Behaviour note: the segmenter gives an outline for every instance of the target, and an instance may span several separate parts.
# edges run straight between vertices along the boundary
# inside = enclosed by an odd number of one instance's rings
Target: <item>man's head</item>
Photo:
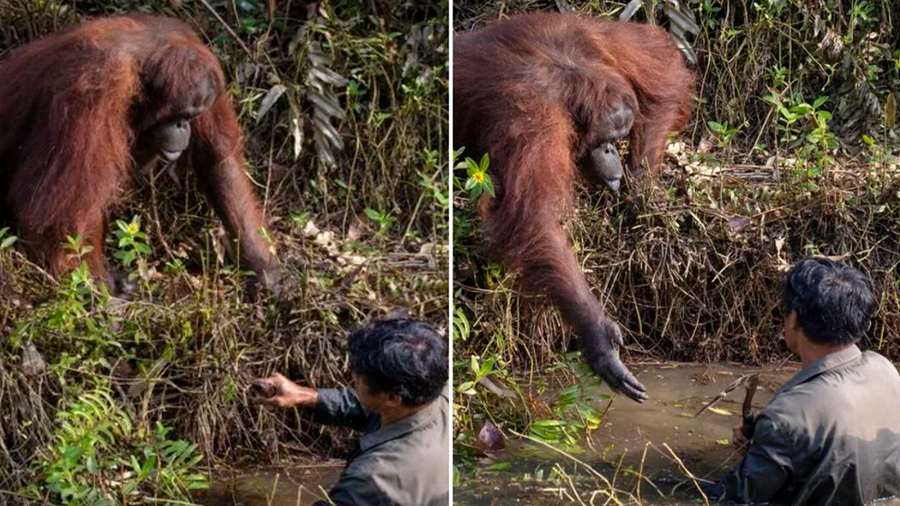
[[[785,339],[789,348],[796,353],[801,334],[816,345],[835,346],[852,344],[860,340],[875,310],[877,302],[871,282],[863,273],[844,264],[823,258],[810,258],[795,263],[784,278],[782,305],[785,317]]]
[[[418,408],[427,404],[439,396],[448,379],[449,360],[447,345],[431,326],[423,322],[409,319],[391,319],[377,322],[358,329],[349,338],[349,351],[355,389],[364,407],[371,411],[382,412],[386,409],[399,408]]]

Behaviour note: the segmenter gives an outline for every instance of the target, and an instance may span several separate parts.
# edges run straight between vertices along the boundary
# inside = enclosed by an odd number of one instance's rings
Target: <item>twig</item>
[[[709,506],[709,502],[708,498],[700,486],[696,477],[689,471],[680,458],[679,458],[668,444],[669,443],[663,443],[663,445],[670,453],[682,471],[686,475],[689,477],[697,490],[701,495],[703,502],[705,506]]]
[[[254,55],[237,34],[214,9],[206,0],[199,0],[223,26],[251,59],[254,59]]]

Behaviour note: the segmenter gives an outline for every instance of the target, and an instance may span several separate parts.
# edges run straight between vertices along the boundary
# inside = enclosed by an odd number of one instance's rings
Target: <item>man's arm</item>
[[[323,424],[344,426],[359,431],[365,429],[372,415],[364,410],[354,390],[349,388],[333,389],[317,389],[318,399],[314,411],[313,420]]]
[[[297,385],[280,374],[275,373],[270,378],[255,381],[252,386],[252,390],[255,402],[266,404],[283,408],[313,408],[313,420],[319,423],[344,426],[357,430],[364,430],[372,416],[363,409],[354,391],[348,388],[336,389],[317,389]]]
[[[791,456],[792,442],[788,435],[784,434],[773,420],[762,414],[756,424],[749,451],[740,464],[725,476],[724,483],[726,490],[725,499],[746,504],[768,502],[784,487],[789,484],[793,471]]]

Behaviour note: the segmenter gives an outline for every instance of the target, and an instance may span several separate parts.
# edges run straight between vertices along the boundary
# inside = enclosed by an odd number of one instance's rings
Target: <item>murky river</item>
[[[611,403],[601,426],[567,455],[527,440],[511,441],[503,454],[479,462],[480,471],[463,474],[454,490],[454,503],[460,505],[490,505],[617,504],[684,505],[702,503],[692,478],[714,480],[740,460],[740,454],[730,446],[731,427],[738,422],[744,395],[744,388],[736,389],[715,405],[715,410],[707,410],[695,418],[695,413],[741,375],[760,372],[760,383],[752,404],[756,412],[770,401],[778,387],[799,371],[798,367],[755,369],[722,365],[656,365],[633,368],[650,393],[651,399],[642,405],[620,396]],[[609,401],[598,401],[597,407],[604,409]]]
[[[252,471],[237,471],[226,473],[215,473],[210,477],[211,485],[209,490],[201,491],[195,495],[194,500],[197,504],[208,506],[309,506],[327,496],[327,492],[339,477],[344,463],[336,461],[324,464],[283,469],[260,469]]]

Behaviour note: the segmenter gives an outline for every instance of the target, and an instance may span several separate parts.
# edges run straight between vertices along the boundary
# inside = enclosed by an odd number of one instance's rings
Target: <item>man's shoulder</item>
[[[365,449],[355,460],[365,460],[368,468],[384,463],[391,469],[403,468],[403,471],[415,474],[428,471],[429,463],[439,462],[443,465],[449,461],[450,446],[448,404],[446,399],[440,397],[434,400],[434,405],[429,407],[430,412],[421,412],[421,418],[400,435],[378,442]]]
[[[448,428],[442,420],[432,420],[419,430],[410,432],[400,437],[383,442],[368,450],[362,455],[375,461],[380,460],[394,460],[396,455],[402,455],[405,462],[413,471],[421,466],[423,462],[427,462],[447,457],[449,450],[448,436],[447,432]]]
[[[796,424],[807,425],[819,417],[832,418],[839,415],[845,415],[846,407],[856,405],[860,399],[879,395],[900,394],[900,375],[894,365],[885,357],[875,352],[867,351],[861,355],[861,359],[826,372],[778,393],[762,412],[775,423],[783,428]]]
[[[884,356],[874,351],[866,351],[862,353],[862,362],[867,365],[873,368],[880,369],[889,376],[894,377],[900,382],[900,373],[898,373],[896,366]]]
[[[823,400],[829,398],[829,390],[833,390],[836,386],[829,384],[812,380],[779,392],[762,411],[761,415],[769,419],[774,427],[783,432],[789,433],[806,426],[823,405]]]

